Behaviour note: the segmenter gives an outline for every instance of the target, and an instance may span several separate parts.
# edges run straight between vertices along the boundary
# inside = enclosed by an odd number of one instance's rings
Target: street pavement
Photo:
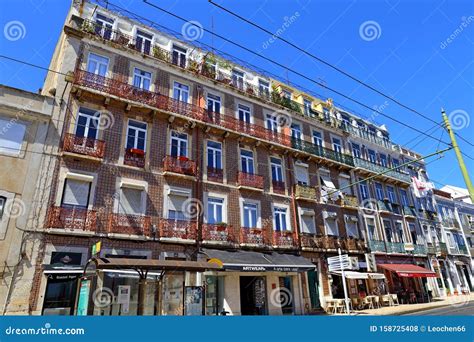
[[[440,316],[444,316],[463,315],[474,316],[474,302],[472,301],[460,306],[452,305],[438,308],[425,310],[412,313],[404,314],[402,315],[427,315],[431,316],[433,315]]]

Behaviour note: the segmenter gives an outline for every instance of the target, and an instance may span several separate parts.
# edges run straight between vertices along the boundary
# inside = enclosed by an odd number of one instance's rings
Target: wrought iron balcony
[[[359,205],[359,201],[357,197],[358,196],[356,196],[345,194],[341,200],[341,203],[343,207],[348,207],[357,208]]]
[[[405,250],[404,243],[400,242],[386,242],[387,253],[403,253],[407,252]]]
[[[377,202],[378,210],[381,211],[391,212],[392,210],[391,203],[387,201],[383,200],[377,200]]]
[[[350,124],[346,125],[345,126],[345,130],[350,134],[354,136],[356,136],[365,140],[376,144],[390,150],[393,150],[394,146],[394,145],[389,139],[385,138],[379,137],[375,134],[365,130],[361,129]]]
[[[142,236],[151,237],[150,221],[150,216],[114,213],[109,215],[108,229],[108,233],[114,234]]]
[[[146,155],[145,151],[140,150],[136,149],[125,149],[124,158],[124,165],[132,166],[135,167],[144,168],[145,166]]]
[[[197,222],[193,220],[181,220],[167,219],[161,218],[159,226],[160,234],[160,238],[182,239],[185,240],[196,240],[197,236]]]
[[[311,187],[307,185],[297,184],[294,185],[295,193],[295,198],[298,199],[305,199],[314,201],[318,201],[318,195],[317,190],[315,187]]]
[[[364,169],[374,173],[384,173],[384,175],[398,180],[407,183],[411,183],[410,175],[407,173],[390,169],[381,165],[372,162],[361,158],[354,158],[354,164],[356,167]]]
[[[410,206],[403,206],[403,214],[406,216],[416,217],[417,216],[415,210],[415,208]]]
[[[263,181],[263,176],[254,174],[247,173],[239,171],[238,174],[238,182],[239,186],[251,188],[262,189],[264,184]]]
[[[374,252],[387,252],[386,246],[384,241],[376,240],[369,240],[368,242],[368,246],[371,251]]]
[[[291,147],[298,150],[337,162],[343,164],[350,166],[354,166],[354,161],[352,156],[342,153],[337,152],[326,148],[301,139],[291,138]]]
[[[272,184],[273,192],[281,194],[284,194],[285,192],[285,183],[280,181],[276,181],[272,180]]]
[[[229,243],[233,243],[237,242],[232,226],[225,224],[202,224],[202,240],[205,241],[212,242]]]
[[[164,171],[167,172],[192,176],[196,176],[196,163],[188,158],[181,156],[175,157],[177,156],[171,156],[167,155],[163,160],[164,166]]]
[[[430,245],[428,245],[427,249],[427,253],[430,254],[431,254],[435,255],[440,253],[441,251],[440,247],[438,245],[432,244]]]
[[[240,243],[242,244],[259,246],[264,247],[267,243],[267,239],[265,235],[265,231],[263,229],[257,228],[241,227],[240,232]]]
[[[459,254],[467,255],[469,254],[468,251],[467,246],[463,245],[458,245]]]
[[[207,179],[210,181],[222,183],[223,181],[223,169],[208,167],[207,168]]]
[[[63,207],[53,206],[49,208],[46,224],[47,228],[71,230],[72,231],[95,232],[97,225],[97,214],[95,210],[89,210],[84,208],[72,207]]]
[[[97,158],[103,158],[105,149],[105,142],[101,140],[86,138],[88,137],[81,137],[74,134],[67,133],[64,135],[63,148],[64,151],[78,154],[85,155]]]
[[[447,243],[440,242],[439,245],[439,247],[441,255],[448,255],[448,248],[446,244]]]
[[[273,246],[275,247],[288,248],[297,248],[297,242],[295,237],[295,233],[290,231],[273,231]]]

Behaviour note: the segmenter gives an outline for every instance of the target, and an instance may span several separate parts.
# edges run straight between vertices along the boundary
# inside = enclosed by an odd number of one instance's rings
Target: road
[[[414,313],[406,314],[407,315],[429,315],[444,316],[463,315],[467,315],[474,316],[474,301],[470,301],[470,302],[463,305],[454,306],[454,305],[447,306],[439,308],[431,309],[420,311]]]

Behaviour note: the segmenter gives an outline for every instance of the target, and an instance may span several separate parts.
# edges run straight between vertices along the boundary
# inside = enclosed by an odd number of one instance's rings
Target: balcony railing
[[[131,235],[151,237],[150,221],[150,216],[114,213],[109,215],[108,229],[108,233],[115,234]]]
[[[441,251],[439,246],[437,245],[435,245],[431,244],[433,245],[428,245],[427,249],[427,253],[430,254],[436,255],[437,254],[441,252],[439,251]]]
[[[346,207],[350,207],[357,208],[359,205],[359,201],[357,197],[358,196],[356,196],[345,194],[341,200],[341,202],[342,206]]]
[[[273,231],[273,246],[275,247],[288,248],[296,248],[297,246],[297,242],[295,237],[295,233],[290,231]]]
[[[317,189],[315,187],[311,187],[307,185],[297,184],[294,185],[296,199],[306,199],[310,200],[317,201],[318,199]]]
[[[241,186],[260,189],[263,189],[263,176],[259,175],[242,172],[238,172],[238,184]]]
[[[134,149],[125,149],[124,158],[124,165],[132,166],[135,167],[144,168],[145,164],[145,152],[140,150]]]
[[[369,132],[370,131],[363,130],[350,124],[344,126],[345,130],[351,134],[352,135],[354,135],[363,139],[384,147],[387,149],[392,150],[394,145],[389,139],[385,138],[379,137],[373,133]]]
[[[347,251],[353,251],[364,252],[365,248],[364,241],[359,239],[353,238],[343,238],[342,240],[341,238],[342,249],[343,249]]]
[[[368,243],[369,249],[373,252],[386,252],[385,242],[384,241],[376,240],[369,240]]]
[[[197,222],[192,220],[183,220],[165,219],[161,219],[159,227],[160,231],[160,238],[169,238],[189,240],[196,240],[197,236]]]
[[[372,162],[361,158],[354,158],[354,164],[356,167],[365,169],[374,173],[384,173],[384,175],[388,176],[407,183],[411,183],[410,174],[395,170],[390,170],[389,168]]]
[[[295,149],[311,154],[331,160],[343,164],[350,166],[354,166],[354,162],[353,157],[347,154],[337,152],[301,139],[291,138],[291,146]]]
[[[164,165],[164,171],[169,172],[193,176],[196,176],[196,163],[186,157],[166,156],[163,161]]]
[[[237,242],[235,237],[234,232],[232,227],[225,224],[202,224],[202,241],[220,242],[229,243],[233,243]]]
[[[468,251],[467,246],[463,245],[458,245],[459,254],[467,255],[469,254]]]
[[[78,208],[72,207],[73,208],[59,207],[54,206],[49,209],[46,222],[47,228],[66,229],[75,231],[96,232],[97,220],[96,210],[90,210],[82,208]]]
[[[285,183],[281,181],[278,181],[272,180],[272,184],[273,192],[281,194],[284,194],[285,192]]]
[[[414,247],[413,254],[418,255],[427,255],[428,251],[426,246],[425,245],[415,244]]]
[[[392,210],[391,203],[387,201],[383,200],[377,200],[377,202],[378,210],[381,211],[391,212]]]
[[[210,181],[222,183],[223,181],[223,169],[208,167],[207,168],[207,179]]]
[[[403,206],[403,213],[405,216],[409,216],[416,217],[416,213],[414,207],[408,206]]]
[[[341,241],[337,237],[333,236],[321,235],[305,233],[300,234],[301,243],[301,247],[322,250],[334,250],[341,247]]]
[[[440,253],[443,255],[448,255],[448,248],[446,244],[447,243],[444,243],[440,242],[439,245]]]
[[[243,244],[254,245],[259,246],[263,246],[267,244],[267,240],[265,236],[265,232],[263,229],[255,228],[241,227],[240,232],[240,243]]]
[[[64,137],[63,148],[64,151],[78,154],[85,155],[97,158],[103,158],[105,149],[105,142],[100,140],[77,136],[73,134],[66,133]]]
[[[386,242],[387,253],[405,253],[405,250],[404,243],[400,242]]]

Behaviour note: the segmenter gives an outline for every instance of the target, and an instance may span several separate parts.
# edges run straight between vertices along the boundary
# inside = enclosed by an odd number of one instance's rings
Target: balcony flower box
[[[227,228],[227,224],[222,222],[220,223],[216,223],[215,225],[216,231],[225,231]]]
[[[139,156],[143,156],[145,155],[145,151],[140,149],[134,148],[130,148],[128,151],[132,154]]]
[[[180,161],[184,161],[185,162],[189,161],[189,158],[185,156],[180,156],[176,158]]]

